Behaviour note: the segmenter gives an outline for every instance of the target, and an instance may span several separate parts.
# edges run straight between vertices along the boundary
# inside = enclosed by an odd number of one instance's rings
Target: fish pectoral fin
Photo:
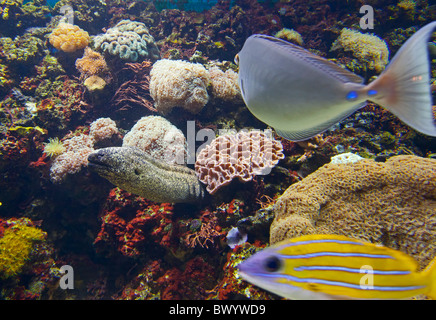
[[[366,101],[364,102],[352,107],[351,109],[338,115],[338,116],[323,123],[314,127],[309,128],[304,130],[282,130],[274,128],[278,135],[288,140],[293,141],[301,141],[306,140],[315,136],[316,135],[321,133],[325,131],[335,124],[346,118],[360,108],[366,105]]]

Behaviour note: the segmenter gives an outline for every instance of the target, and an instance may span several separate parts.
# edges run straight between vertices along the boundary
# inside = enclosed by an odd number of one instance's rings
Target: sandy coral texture
[[[197,157],[195,168],[197,175],[202,182],[206,184],[207,191],[212,194],[216,192],[219,188],[228,184],[236,177],[241,181],[245,182],[252,180],[257,175],[268,174],[273,167],[284,157],[282,144],[260,131],[242,131],[236,134],[222,135],[212,141],[210,145],[201,150]]]
[[[167,114],[175,107],[181,107],[194,114],[199,113],[208,101],[209,97],[207,91],[207,86],[209,83],[209,74],[205,68],[200,64],[196,63],[192,63],[180,60],[172,60],[162,59],[153,64],[153,67],[150,73],[150,96],[154,99],[156,109],[163,114]]]
[[[49,40],[52,45],[57,49],[66,52],[73,52],[84,48],[88,45],[89,41],[89,34],[85,31],[80,28],[76,25],[61,22],[50,34]]]
[[[274,205],[275,217],[270,230],[270,244],[286,239],[306,234],[339,234],[383,245],[400,250],[413,256],[423,268],[436,254],[436,203],[436,160],[412,156],[395,156],[382,163],[367,159],[353,163],[339,164],[327,164],[297,183],[289,187]]]

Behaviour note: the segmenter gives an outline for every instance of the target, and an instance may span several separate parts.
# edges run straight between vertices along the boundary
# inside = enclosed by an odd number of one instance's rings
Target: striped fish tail
[[[425,294],[430,298],[434,300],[436,300],[436,256],[429,264],[423,272],[428,279],[429,279],[429,292]]]

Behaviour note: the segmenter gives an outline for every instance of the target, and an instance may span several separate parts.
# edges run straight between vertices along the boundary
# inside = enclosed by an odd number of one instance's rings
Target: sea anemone
[[[66,149],[62,142],[56,137],[57,138],[49,138],[49,142],[48,143],[44,143],[44,150],[43,152],[47,155],[52,158],[56,157],[63,153]]]

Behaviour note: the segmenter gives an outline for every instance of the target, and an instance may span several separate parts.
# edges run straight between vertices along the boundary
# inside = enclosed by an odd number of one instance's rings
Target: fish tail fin
[[[436,27],[436,21],[423,27],[410,38],[406,42],[400,49],[390,63],[385,71],[372,83],[368,85],[368,90],[375,90],[374,99],[370,98],[373,101],[386,108],[394,114],[405,123],[421,133],[432,136],[436,136],[436,127],[433,113],[432,100],[430,85],[430,69],[428,47],[428,43],[433,31]]]
[[[429,287],[430,289],[428,293],[426,293],[427,296],[434,300],[436,300],[436,256],[428,265],[423,271],[424,275],[428,277],[429,281]]]

